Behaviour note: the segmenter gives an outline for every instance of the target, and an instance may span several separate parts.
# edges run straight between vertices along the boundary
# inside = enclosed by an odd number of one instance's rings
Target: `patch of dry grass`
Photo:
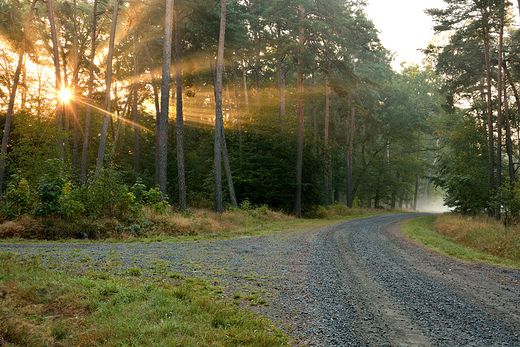
[[[520,261],[520,227],[516,226],[507,228],[499,221],[484,215],[471,217],[453,213],[447,213],[438,217],[434,224],[434,228],[437,233],[445,236],[464,246],[476,249],[495,256],[516,261]]]

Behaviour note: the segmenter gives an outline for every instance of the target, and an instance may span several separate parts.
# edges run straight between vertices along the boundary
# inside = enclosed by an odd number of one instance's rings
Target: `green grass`
[[[202,280],[173,275],[168,281],[143,281],[141,277],[121,278],[102,276],[94,272],[80,276],[54,271],[42,270],[36,262],[29,263],[14,255],[3,253],[0,257],[0,342],[5,342],[7,346],[44,346],[48,345],[73,346],[286,346],[289,339],[266,320],[237,304],[236,300],[224,298],[221,289]]]
[[[452,238],[438,234],[434,230],[434,223],[438,216],[430,216],[409,220],[402,224],[402,231],[405,236],[426,246],[427,248],[444,255],[456,258],[463,261],[473,263],[485,263],[505,267],[510,267],[520,269],[520,261],[517,261],[496,256],[471,247],[465,246],[457,242]]]

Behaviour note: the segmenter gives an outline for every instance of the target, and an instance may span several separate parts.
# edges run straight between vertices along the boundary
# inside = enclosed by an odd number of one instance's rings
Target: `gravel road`
[[[322,346],[520,346],[520,271],[462,263],[429,251],[405,238],[399,231],[400,222],[420,214],[391,214],[343,222],[327,228],[279,233],[275,235],[219,241],[206,241],[179,243],[77,244],[0,244],[0,252],[11,252],[42,259],[42,266],[71,271],[107,273],[120,276],[136,276],[136,268],[142,281],[165,281],[173,273],[202,277],[219,284],[227,295],[239,293],[255,296],[253,309],[267,316],[290,335],[297,345]],[[266,299],[271,305],[262,305]]]

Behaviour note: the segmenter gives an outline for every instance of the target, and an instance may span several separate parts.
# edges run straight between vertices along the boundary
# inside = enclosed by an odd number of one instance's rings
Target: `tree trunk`
[[[505,123],[506,129],[506,145],[508,157],[508,165],[510,182],[513,183],[514,181],[515,175],[513,157],[512,146],[511,131],[510,122],[509,109],[507,91],[506,85],[504,82],[504,109],[506,124]]]
[[[79,170],[78,165],[78,157],[79,135],[78,110],[78,103],[75,97],[79,95],[78,86],[78,75],[77,71],[79,67],[78,37],[77,28],[77,0],[74,0],[73,5],[73,14],[74,18],[73,23],[74,27],[73,40],[73,63],[74,73],[72,79],[74,97],[72,101],[73,113],[73,175],[75,179],[77,179]]]
[[[347,134],[350,130],[348,137],[347,163],[347,206],[352,208],[353,200],[353,175],[352,177],[353,171],[353,145],[354,137],[355,115],[355,109],[352,105],[350,118],[351,119],[347,118]],[[350,124],[348,123],[350,119]]]
[[[60,67],[59,50],[58,45],[58,41],[55,23],[53,7],[53,0],[48,0],[48,6],[49,18],[53,48],[53,56],[55,71],[55,89],[57,94],[61,90],[62,86]],[[58,133],[57,140],[58,158],[63,158],[63,145],[62,122],[62,104],[59,100],[56,108],[56,112],[57,132]]]
[[[325,156],[325,163],[327,171],[326,176],[326,189],[327,203],[332,205],[333,201],[332,176],[332,169],[331,156],[329,142],[330,111],[330,89],[329,78],[330,77],[326,76],[325,99],[325,110],[324,141],[326,153]],[[330,71],[330,65],[329,68]]]
[[[232,76],[233,80],[234,88],[235,101],[237,110],[237,117],[239,140],[239,152],[240,164],[242,164],[242,130],[240,104],[238,89],[238,85],[236,75],[234,60],[232,59],[231,58]]]
[[[113,160],[117,146],[118,141],[120,134],[121,128],[124,121],[128,112],[130,105],[131,100],[132,102],[133,96],[133,88],[128,94],[125,105],[123,111],[119,117],[117,128],[114,135],[114,140],[111,151],[109,155],[109,157],[108,162],[111,167]]]
[[[490,207],[488,212],[490,216],[494,216],[494,209],[492,205],[492,201],[494,194],[494,150],[493,127],[492,100],[491,87],[491,72],[489,39],[489,33],[486,26],[488,17],[486,12],[482,9],[482,13],[484,20],[484,51],[486,66],[487,100],[486,98],[487,106],[488,130],[489,161],[488,170],[488,196]]]
[[[500,22],[498,57],[497,89],[497,165],[496,182],[497,202],[497,206],[500,206],[500,194],[499,194],[501,186],[502,166],[502,89],[503,85],[502,78],[502,63],[503,41],[503,31],[504,27],[503,10],[502,12]],[[500,209],[499,207],[495,212],[495,216],[498,221],[501,217]]]
[[[147,59],[149,65],[152,88],[154,93],[154,103],[156,114],[156,123],[160,118],[160,113],[161,113],[160,109],[159,96],[156,77],[155,75],[153,63],[149,50],[147,43],[144,39],[143,35],[141,35],[143,42]]]
[[[134,144],[134,172],[137,177],[139,174],[140,153],[139,138],[139,130],[138,105],[138,87],[139,75],[137,51],[137,45],[138,37],[136,32],[134,35],[134,72],[133,95],[133,109],[132,107],[133,115]]]
[[[65,148],[68,148],[69,144],[70,117],[70,110],[68,102],[63,104],[65,117],[64,136],[64,142]],[[69,90],[68,78],[67,59],[66,54],[64,48],[62,48],[63,70],[63,89],[65,90]]]
[[[33,14],[35,6],[38,0],[33,0],[29,12],[24,29],[24,40],[21,44],[20,52],[19,52],[17,65],[11,90],[5,122],[0,155],[0,195],[2,192],[3,182],[5,170],[5,160],[7,153],[7,147],[9,140],[10,131],[12,123],[12,118],[14,110],[14,105],[22,67],[25,53],[25,37],[30,29]]]
[[[298,53],[297,68],[297,142],[296,165],[296,180],[295,184],[296,186],[295,197],[294,212],[297,217],[301,217],[302,213],[302,178],[303,158],[304,136],[304,117],[303,110],[304,112],[303,97],[303,53],[305,41],[305,30],[302,23],[299,28],[299,35],[298,40],[301,52]],[[305,12],[303,5],[299,4],[298,10],[300,13],[300,20],[303,21],[305,16]]]
[[[284,132],[284,119],[286,111],[285,85],[285,76],[283,63],[282,46],[280,41],[277,47],[277,70],[278,74],[279,96],[279,112],[280,130],[283,135]],[[280,29],[278,29],[278,38],[280,39],[281,36]]]
[[[94,67],[95,55],[96,51],[97,21],[97,6],[98,0],[94,0],[93,7],[93,18],[91,40],[91,49],[89,69],[88,95],[87,102],[85,121],[84,135],[82,153],[81,181],[84,184],[86,180],[87,164],[88,147],[90,128],[90,122],[93,98]]]
[[[243,75],[242,73],[243,80],[244,96],[245,100],[246,112],[249,117],[250,114],[249,104],[248,89],[247,84],[247,80],[246,75],[247,77],[246,68],[246,62],[244,59],[243,64]]]
[[[161,93],[161,115],[159,120],[156,124],[156,183],[159,187],[162,193],[166,195],[167,175],[167,159],[168,137],[168,124],[169,110],[170,88],[171,60],[172,31],[173,29],[173,10],[174,0],[166,0],[165,31],[163,49],[162,78]]]
[[[177,98],[176,107],[176,118],[177,140],[177,154],[178,176],[179,206],[181,211],[186,211],[187,207],[185,172],[184,128],[183,111],[182,82],[182,76],[181,59],[182,57],[180,35],[180,27],[179,10],[175,9],[175,48],[176,54],[175,58],[176,62],[175,64],[176,68],[176,94]]]
[[[115,41],[115,36],[117,24],[117,19],[120,1],[121,0],[116,0],[114,6],[114,10],[112,18],[110,37],[107,60],[106,84],[105,97],[105,103],[104,107],[105,113],[103,120],[99,147],[96,166],[96,172],[99,173],[99,170],[102,168],[103,164],[106,147],[108,128],[109,121],[111,117],[110,113],[111,109],[111,89],[112,67],[113,54]]]
[[[318,118],[317,97],[316,79],[315,75],[315,71],[313,69],[311,76],[312,82],[313,104],[313,115],[314,147],[314,157],[317,159],[318,155],[319,131]],[[318,176],[317,180],[317,184],[318,182],[318,185],[320,180]]]
[[[221,17],[220,24],[219,41],[217,57],[217,63],[215,91],[216,114],[215,121],[215,136],[214,149],[215,199],[215,208],[217,212],[222,213],[223,211],[222,183],[221,152],[223,128],[222,111],[222,82],[223,70],[224,48],[225,35],[226,15],[226,0],[221,0]]]
[[[418,192],[419,190],[419,177],[417,176],[416,178],[414,194],[413,206],[413,210],[416,211],[417,209]]]

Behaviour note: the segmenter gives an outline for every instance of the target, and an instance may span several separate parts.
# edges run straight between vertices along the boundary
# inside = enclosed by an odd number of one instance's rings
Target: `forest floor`
[[[520,271],[461,262],[430,251],[404,237],[400,232],[400,223],[419,214],[390,214],[342,222],[331,226],[309,227],[267,235],[223,240],[196,240],[174,243],[148,243],[0,244],[0,251],[21,255],[24,259],[37,259],[41,267],[79,274],[95,273],[147,283],[155,283],[176,277],[201,278],[219,288],[214,295],[242,307],[247,307],[267,317],[289,337],[291,345],[328,346],[368,345],[389,346],[520,346]],[[280,346],[282,339],[264,345]]]

